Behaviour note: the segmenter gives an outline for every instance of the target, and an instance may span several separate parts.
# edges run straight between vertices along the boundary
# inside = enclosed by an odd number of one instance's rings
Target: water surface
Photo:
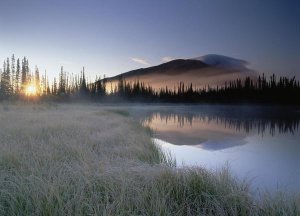
[[[202,166],[209,169],[217,169],[229,165],[233,174],[239,178],[250,180],[252,187],[270,191],[270,192],[279,190],[290,191],[300,191],[300,133],[299,129],[300,117],[299,109],[293,108],[283,108],[252,106],[228,106],[206,105],[200,105],[196,106],[138,106],[129,108],[131,114],[137,118],[145,125],[149,126],[154,132],[153,137],[154,141],[166,151],[170,152],[177,162],[177,166]]]

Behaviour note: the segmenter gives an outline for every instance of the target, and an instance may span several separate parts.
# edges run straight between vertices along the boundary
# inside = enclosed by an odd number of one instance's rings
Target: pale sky
[[[111,76],[134,69],[156,65],[168,60],[176,58],[192,58],[208,54],[220,54],[246,60],[250,63],[249,67],[268,74],[275,73],[279,75],[300,76],[300,0],[253,0],[249,1],[243,0],[163,0],[101,0],[53,0],[49,1],[35,0],[1,0],[0,25],[0,61],[3,62],[5,58],[14,54],[18,57],[28,56],[32,70],[36,64],[43,72],[46,68],[50,78],[59,74],[61,64],[68,72],[79,73],[82,66],[86,66],[86,73],[93,78],[97,75]]]

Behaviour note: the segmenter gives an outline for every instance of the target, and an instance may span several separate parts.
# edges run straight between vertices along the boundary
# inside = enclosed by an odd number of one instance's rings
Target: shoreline
[[[263,195],[260,202],[255,202],[249,193],[249,187],[247,183],[237,181],[226,168],[215,173],[202,168],[196,168],[174,169],[174,161],[151,141],[150,131],[134,120],[125,112],[110,110],[95,105],[57,105],[49,107],[43,104],[33,105],[0,105],[2,112],[0,116],[0,146],[2,150],[0,154],[0,215],[91,215],[198,215],[274,215],[278,214],[295,215],[299,214],[300,196],[287,198],[284,194],[279,194],[274,197]]]

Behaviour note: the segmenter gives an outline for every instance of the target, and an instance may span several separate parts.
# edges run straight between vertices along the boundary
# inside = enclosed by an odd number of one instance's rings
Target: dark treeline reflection
[[[167,125],[175,125],[180,128],[188,127],[192,127],[200,123],[206,125],[213,123],[221,126],[221,127],[233,129],[240,132],[255,133],[263,135],[267,133],[273,136],[277,133],[289,133],[294,134],[299,129],[300,115],[300,111],[283,108],[282,109],[268,108],[254,108],[250,110],[252,108],[241,109],[241,107],[230,107],[232,106],[215,110],[213,109],[206,109],[199,111],[195,111],[192,109],[188,111],[180,110],[168,110],[150,111],[141,121],[146,125],[150,125],[153,123],[158,121]]]

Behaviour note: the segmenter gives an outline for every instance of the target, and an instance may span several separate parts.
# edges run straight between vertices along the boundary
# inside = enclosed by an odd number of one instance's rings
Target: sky
[[[0,9],[0,61],[13,54],[18,57],[28,56],[31,69],[37,64],[41,72],[46,70],[50,78],[58,75],[62,65],[70,73],[79,73],[84,65],[89,78],[106,75],[107,77],[138,68],[152,66],[177,58],[193,58],[208,54],[219,54],[249,61],[249,67],[263,73],[300,77],[300,0],[294,0],[204,0],[76,0],[1,0]]]

